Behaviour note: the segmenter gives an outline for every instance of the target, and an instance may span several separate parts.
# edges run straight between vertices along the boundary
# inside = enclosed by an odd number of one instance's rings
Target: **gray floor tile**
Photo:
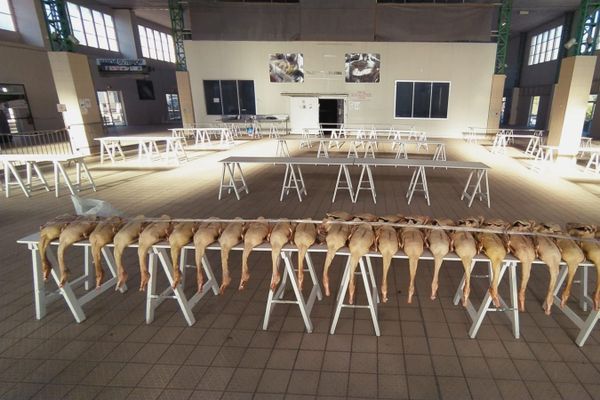
[[[411,399],[432,399],[437,398],[441,395],[438,392],[436,381],[434,377],[426,376],[407,376],[409,395]]]
[[[263,374],[263,370],[259,369],[242,368],[238,368],[233,374],[231,379],[227,387],[227,391],[248,392],[253,393],[256,389],[260,381],[261,375]]]
[[[292,370],[288,388],[287,392],[293,394],[316,395],[318,386],[320,376],[320,372],[314,371]]]
[[[467,383],[465,379],[461,377],[444,377],[438,377],[439,388],[442,399],[471,399],[471,395]]]
[[[291,374],[291,371],[287,370],[279,370],[265,369],[259,384],[257,391],[263,393],[278,393],[285,394]]]
[[[323,372],[320,379],[317,392],[318,396],[336,396],[345,397],[347,392],[348,378],[348,373],[334,372]]]

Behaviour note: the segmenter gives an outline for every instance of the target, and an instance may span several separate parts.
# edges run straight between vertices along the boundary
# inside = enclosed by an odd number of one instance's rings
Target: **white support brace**
[[[330,334],[334,335],[342,308],[361,309],[369,309],[374,329],[375,335],[380,336],[380,329],[378,321],[378,315],[377,304],[379,301],[377,288],[371,264],[368,256],[362,257],[359,261],[359,271],[354,274],[361,276],[367,300],[367,305],[348,304],[344,303],[350,280],[350,255],[348,258],[338,293],[336,304],[336,308],[333,321],[331,327]],[[364,258],[368,260],[365,266]]]
[[[511,305],[509,306],[499,294],[498,296],[501,304],[501,308],[495,308],[492,303],[492,298],[488,289],[478,309],[473,306],[470,299],[466,307],[467,312],[472,322],[469,334],[469,338],[475,338],[482,323],[488,312],[493,312],[500,311],[504,313],[511,323],[514,337],[518,339],[520,336],[520,331],[518,307],[518,295],[516,265],[517,261],[504,261],[499,273],[499,281],[500,283],[507,270],[509,271],[509,281],[510,299]],[[465,276],[463,273],[463,277],[454,297],[454,304],[457,305],[463,296],[463,289],[465,285]],[[489,281],[492,282],[492,276],[491,263],[488,263],[489,275]],[[471,270],[472,271],[476,263],[472,263]]]
[[[308,298],[305,298],[299,287],[296,270],[291,259],[291,251],[281,251],[280,257],[284,262],[284,266],[282,278],[276,291],[269,290],[263,324],[263,330],[268,330],[269,319],[276,304],[297,304],[303,319],[307,333],[312,333],[313,327],[310,315],[316,299],[322,300],[322,293],[309,252],[305,255],[306,265],[313,285]],[[284,300],[285,291],[288,281],[292,288],[295,300]]]

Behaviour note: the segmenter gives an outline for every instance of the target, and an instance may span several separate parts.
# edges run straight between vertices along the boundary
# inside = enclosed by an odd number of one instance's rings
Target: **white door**
[[[314,97],[290,97],[290,124],[292,133],[300,133],[304,128],[315,129],[319,129],[319,107],[318,98]]]

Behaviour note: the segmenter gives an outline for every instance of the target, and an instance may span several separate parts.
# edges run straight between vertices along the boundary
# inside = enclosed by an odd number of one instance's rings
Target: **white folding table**
[[[218,136],[220,144],[226,144],[230,145],[234,143],[234,140],[232,132],[229,128],[225,127],[213,128],[194,128],[196,137],[195,144],[204,143],[211,143],[211,135]]]
[[[490,205],[490,200],[488,174],[488,166],[479,162],[470,162],[412,159],[359,158],[355,158],[354,164],[362,167],[355,197],[355,201],[361,189],[370,190],[374,201],[376,204],[376,193],[371,168],[375,166],[402,167],[415,168],[406,195],[409,205],[415,192],[422,190],[429,206],[430,202],[427,180],[425,171],[427,168],[465,169],[470,171],[468,179],[461,196],[461,200],[467,197],[468,203],[468,207],[471,207],[475,198],[478,196],[480,201],[486,200],[489,209]],[[363,181],[366,172],[368,179]],[[363,182],[367,185],[363,187]]]
[[[118,280],[116,264],[113,255],[107,248],[113,245],[102,248],[102,254],[104,263],[108,268],[110,275],[100,287],[95,288],[95,270],[92,264],[91,249],[91,243],[86,240],[78,242],[73,245],[74,249],[84,249],[84,271],[82,275],[69,281],[61,289],[60,284],[60,278],[57,272],[59,265],[56,257],[55,250],[59,244],[58,240],[53,241],[47,250],[47,255],[52,267],[51,276],[57,288],[50,290],[48,283],[43,281],[43,274],[38,244],[40,237],[39,231],[18,240],[17,243],[27,245],[31,253],[33,273],[35,312],[36,319],[42,319],[47,313],[47,306],[62,297],[78,323],[84,321],[86,317],[82,307],[87,303],[99,296],[108,290],[114,288]],[[82,284],[86,293],[78,296],[76,292]],[[128,288],[124,284],[120,291],[125,292]]]
[[[348,189],[352,201],[354,201],[354,193],[348,166],[354,165],[354,158],[323,158],[301,157],[237,157],[233,156],[219,161],[223,164],[223,166],[218,198],[221,199],[223,192],[226,188],[229,194],[233,190],[238,200],[242,191],[249,193],[247,184],[240,163],[257,163],[279,165],[285,165],[286,167],[279,201],[283,201],[284,194],[289,194],[290,189],[294,189],[298,196],[299,201],[302,201],[303,195],[308,195],[300,166],[305,165],[334,166],[338,166],[339,168],[337,180],[333,195],[332,203],[334,202],[338,189]],[[236,172],[240,175],[238,179]]]
[[[62,179],[65,185],[73,195],[83,188],[82,177],[86,178],[91,188],[96,191],[95,184],[84,160],[84,157],[79,155],[41,154],[1,154],[0,159],[4,166],[4,185],[6,198],[10,196],[10,187],[14,185],[18,185],[28,198],[30,197],[34,178],[33,172],[47,191],[51,190],[39,166],[42,163],[53,163],[55,197],[59,197],[59,187]],[[76,181],[73,183],[66,172],[65,165],[71,162],[75,163],[76,170]],[[17,170],[16,164],[25,164],[26,170],[26,176],[24,180]]]
[[[590,157],[587,163],[584,171],[593,173],[598,174],[600,173],[600,147],[583,147],[579,149],[579,154],[589,153]]]
[[[126,160],[121,145],[124,143],[133,144],[138,146],[138,161],[140,162],[153,160],[155,156],[162,157],[168,162],[172,158],[179,165],[181,159],[188,161],[187,156],[183,146],[184,139],[179,136],[153,136],[132,135],[128,136],[113,136],[98,138],[94,139],[100,142],[100,163],[103,164],[105,156],[114,164],[118,153],[122,160]],[[164,154],[161,154],[157,145],[163,141],[165,145]]]

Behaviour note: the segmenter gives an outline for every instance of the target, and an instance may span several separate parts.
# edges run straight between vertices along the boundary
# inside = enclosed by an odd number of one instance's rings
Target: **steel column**
[[[44,16],[51,45],[51,49],[54,51],[74,51],[74,43],[71,37],[71,30],[68,17],[65,0],[41,0],[42,7],[44,12]]]
[[[502,4],[499,11],[498,26],[497,51],[496,55],[495,74],[505,74],[506,66],[506,61],[511,22],[512,0],[502,0]]]
[[[600,8],[600,1],[581,0],[576,28],[576,35],[577,44],[570,49],[569,55],[593,55],[598,42],[598,36],[600,17],[597,13]]]
[[[183,42],[185,38],[184,29],[184,12],[181,0],[169,0],[168,2],[172,28],[172,34],[175,48],[176,68],[179,71],[187,71],[185,52]]]

